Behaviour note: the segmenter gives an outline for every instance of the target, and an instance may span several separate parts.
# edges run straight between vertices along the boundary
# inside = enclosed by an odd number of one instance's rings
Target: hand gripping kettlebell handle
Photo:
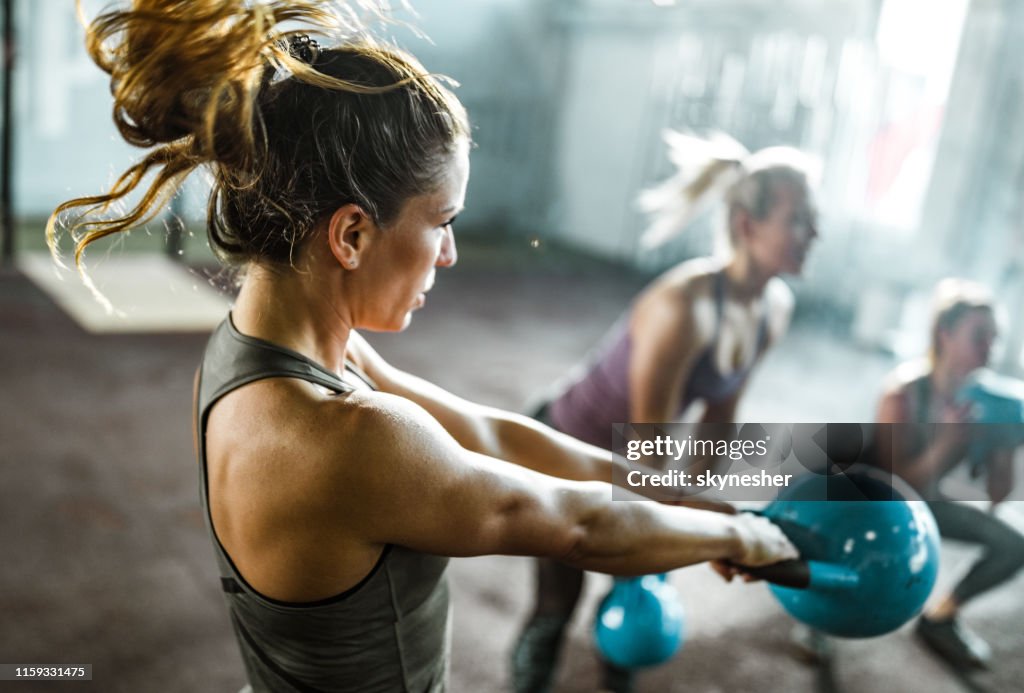
[[[860,579],[856,572],[842,565],[818,561],[811,561],[796,559],[758,567],[740,567],[744,573],[782,587],[797,589],[813,589],[830,591],[852,589],[859,585]]]
[[[754,577],[782,587],[797,589],[819,589],[826,590],[849,589],[857,586],[860,581],[859,577],[853,570],[843,565],[815,560],[795,559],[758,567],[741,567],[742,572]],[[792,542],[801,548],[801,552],[810,551],[812,555],[821,555],[824,545],[824,539],[808,528],[789,520],[772,516],[762,511],[755,513],[767,518],[777,525]]]

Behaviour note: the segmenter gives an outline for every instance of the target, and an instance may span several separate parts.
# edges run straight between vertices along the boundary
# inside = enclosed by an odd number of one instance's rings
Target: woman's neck
[[[932,368],[930,378],[932,382],[933,398],[949,401],[953,400],[970,373],[956,368],[952,365],[939,360]]]
[[[772,275],[765,274],[758,269],[750,258],[742,253],[736,252],[725,266],[724,270],[731,296],[741,302],[750,302],[760,297]]]
[[[337,373],[343,370],[348,339],[351,331],[350,323],[329,297],[336,294],[323,278],[313,278],[313,270],[303,271],[287,268],[278,270],[253,264],[248,271],[232,311],[233,323],[242,333],[265,340],[298,352]]]

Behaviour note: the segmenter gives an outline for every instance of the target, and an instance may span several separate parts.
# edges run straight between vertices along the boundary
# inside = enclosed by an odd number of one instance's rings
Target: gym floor
[[[198,506],[190,418],[191,379],[206,338],[204,334],[95,335],[84,332],[26,278],[10,269],[0,271],[0,367],[5,391],[0,403],[0,439],[4,448],[0,533],[0,660],[9,663],[89,663],[94,667],[92,684],[0,684],[1,691],[74,690],[235,693],[244,683],[243,671],[218,590],[211,550]],[[598,262],[569,259],[547,249],[464,248],[459,266],[441,273],[427,306],[403,335],[371,335],[372,342],[392,362],[476,401],[516,409],[576,361],[621,311],[646,279]],[[725,585],[706,566],[673,572],[687,611],[688,642],[673,661],[642,676],[639,691],[799,691],[942,692],[1020,690],[1024,575],[971,605],[966,618],[997,651],[994,671],[961,679],[916,644],[909,627],[879,639],[837,642],[834,667],[822,670],[795,660],[789,648],[790,622],[763,585]],[[880,378],[893,364],[888,356],[855,350],[836,334],[800,321],[755,375],[739,418],[748,421],[869,421]],[[452,560],[454,631],[451,690],[461,692],[507,691],[507,663],[511,642],[527,611],[532,577],[530,560],[513,556]],[[577,616],[559,675],[559,691],[596,691],[597,669],[589,637],[589,618],[609,579],[597,575],[588,580],[585,604]],[[948,585],[970,563],[971,548],[946,544],[939,586]],[[1006,518],[1024,527],[1024,505],[1017,501],[1000,510]]]

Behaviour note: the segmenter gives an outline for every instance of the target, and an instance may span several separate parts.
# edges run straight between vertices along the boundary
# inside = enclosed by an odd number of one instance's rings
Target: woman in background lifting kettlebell
[[[708,141],[669,131],[665,136],[678,174],[642,195],[639,202],[653,217],[643,241],[653,246],[684,229],[707,203],[723,202],[726,220],[722,234],[726,251],[722,257],[693,259],[670,269],[640,293],[626,312],[587,359],[546,395],[535,416],[556,429],[595,446],[610,449],[612,424],[675,422],[693,402],[704,405],[702,423],[730,423],[755,364],[787,328],[794,302],[792,293],[778,275],[801,273],[810,245],[817,235],[816,214],[808,173],[810,160],[793,149],[774,147],[751,154],[727,137]],[[539,559],[536,566],[535,606],[513,650],[513,687],[519,693],[535,693],[550,690],[564,634],[582,590],[583,570],[553,560]],[[604,661],[604,687],[615,692],[631,690],[634,673]]]
[[[938,489],[940,480],[968,457],[973,445],[988,434],[983,424],[972,425],[974,404],[963,394],[970,377],[987,365],[997,330],[994,304],[986,289],[976,283],[950,278],[937,285],[929,357],[899,366],[889,377],[877,411],[879,427],[878,448],[881,466],[904,479],[927,500],[943,537],[981,545],[986,551],[950,592],[935,600],[918,622],[916,632],[925,644],[942,657],[960,668],[986,667],[991,657],[991,647],[959,620],[959,611],[968,601],[1010,579],[1024,564],[1024,535],[993,514],[943,497]],[[986,489],[993,509],[1006,498],[1013,486],[1013,448],[986,445],[985,459],[975,461],[986,476]]]

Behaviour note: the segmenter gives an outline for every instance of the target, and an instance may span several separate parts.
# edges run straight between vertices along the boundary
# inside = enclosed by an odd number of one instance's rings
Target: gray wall
[[[134,152],[119,137],[110,117],[111,101],[104,74],[94,65],[85,53],[82,30],[75,16],[73,2],[62,0],[22,0],[16,3],[18,15],[18,51],[16,61],[14,114],[16,130],[14,156],[15,176],[14,180],[15,210],[22,217],[40,217],[48,215],[56,203],[71,196],[95,193],[109,184],[131,162]],[[87,8],[95,7],[97,2],[85,2]]]
[[[434,44],[397,32],[398,43],[417,55],[428,69],[446,74],[461,83],[456,92],[469,111],[476,147],[472,154],[472,171],[465,212],[460,216],[459,233],[530,237],[555,223],[550,211],[551,150],[556,146],[554,125],[561,102],[559,98],[565,80],[560,49],[546,13],[565,0],[476,0],[469,2],[446,0],[412,0],[419,17],[417,24]]]
[[[862,214],[859,203],[870,139],[894,94],[895,77],[880,66],[874,38],[884,0],[690,0],[665,8],[644,0],[412,0],[420,15],[414,21],[434,43],[397,28],[393,39],[416,54],[427,67],[462,82],[457,92],[470,111],[476,141],[467,210],[460,218],[459,234],[554,240],[580,251],[651,271],[709,250],[709,224],[705,222],[656,252],[641,252],[636,241],[644,223],[632,205],[637,191],[671,171],[658,134],[663,127],[725,130],[751,148],[788,143],[822,156],[825,166],[820,198],[823,236],[798,287],[803,305],[829,306],[851,322],[857,339],[883,346],[892,339],[880,333],[923,304],[921,297],[938,277],[954,274],[986,281],[1009,306],[1024,297],[1024,69],[1015,51],[1024,37],[1024,4],[1014,0],[970,0],[945,114],[920,217],[911,229],[892,229]],[[59,200],[104,189],[136,154],[120,140],[112,125],[105,76],[87,59],[70,0],[18,1],[21,49],[17,75],[16,212],[25,217],[44,217]],[[188,189],[190,216],[200,218],[201,179]],[[1011,320],[1012,364],[1016,364],[1024,328]],[[86,0],[86,10],[93,13],[104,1]]]
[[[467,210],[461,218],[460,230],[491,234],[524,233],[549,223],[542,203],[548,192],[547,153],[553,139],[554,94],[562,76],[551,44],[546,42],[541,0],[421,0],[414,3],[420,18],[410,18],[430,39],[420,38],[401,28],[392,29],[393,40],[417,55],[428,69],[448,75],[462,84],[456,91],[471,113],[477,146],[472,155],[473,173]],[[19,0],[19,52],[16,76],[15,200],[18,216],[36,218],[47,216],[56,203],[75,195],[91,194],[108,187],[138,153],[121,141],[112,122],[107,78],[85,54],[82,29],[76,19],[71,0]],[[186,213],[197,220],[202,216],[203,183],[198,176],[187,191]],[[89,0],[85,4],[89,17],[105,2]]]

